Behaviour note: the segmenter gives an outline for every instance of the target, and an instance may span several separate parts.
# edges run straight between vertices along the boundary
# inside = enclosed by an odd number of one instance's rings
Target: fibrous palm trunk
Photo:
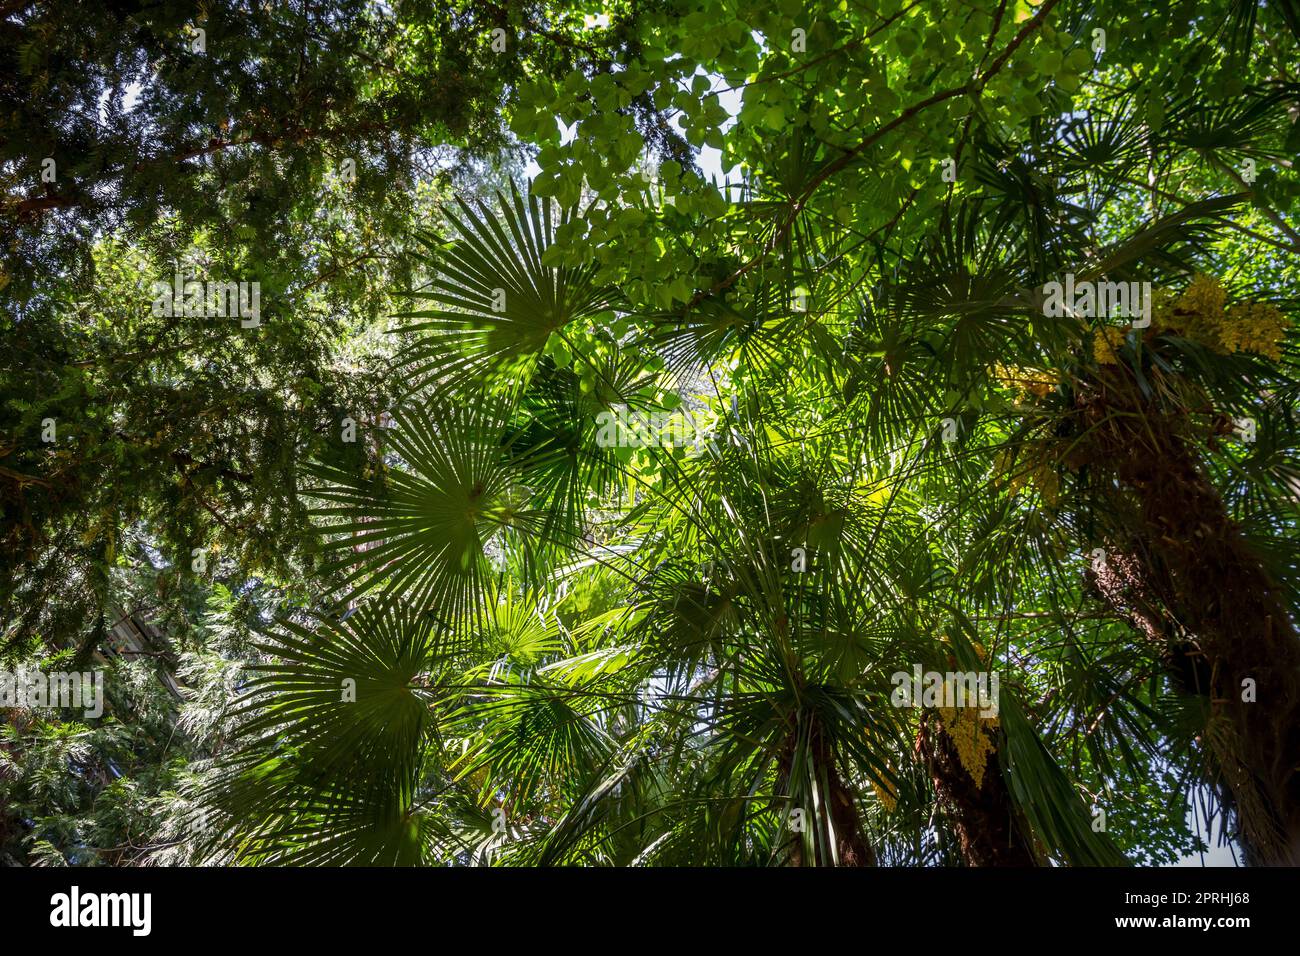
[[[819,792],[823,795],[824,803],[812,816],[811,825],[821,830],[811,842],[812,853],[809,859],[801,839],[795,839],[790,861],[795,866],[818,866],[873,867],[877,865],[875,850],[862,832],[861,820],[853,791],[846,785],[837,768],[837,760],[833,745],[826,739],[814,721],[808,732],[807,760],[802,769],[810,778],[800,790]],[[799,736],[793,733],[788,740],[778,770],[779,785],[788,791],[791,787]],[[833,843],[834,855],[829,849]]]
[[[996,752],[988,757],[988,764],[981,780],[977,781],[962,763],[956,745],[932,714],[926,713],[921,720],[916,746],[926,765],[940,803],[956,836],[963,861],[971,867],[1034,866],[1037,862],[1030,846],[1018,825],[1013,803],[1004,778],[999,770]]]
[[[1098,485],[1120,519],[1108,528],[1104,562],[1091,576],[1104,599],[1148,639],[1157,643],[1175,684],[1203,700],[1208,715],[1202,741],[1214,764],[1215,784],[1236,814],[1239,840],[1250,864],[1300,864],[1300,640],[1281,594],[1226,509],[1221,495],[1203,474],[1177,417],[1138,407],[1133,389],[1104,390],[1080,403],[1082,422],[1089,436],[1089,465],[1102,475]]]

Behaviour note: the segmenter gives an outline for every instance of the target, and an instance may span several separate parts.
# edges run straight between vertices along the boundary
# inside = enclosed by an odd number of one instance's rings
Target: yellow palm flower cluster
[[[1010,494],[1016,494],[1030,483],[1037,490],[1046,504],[1055,506],[1060,496],[1060,477],[1047,455],[1038,452],[1035,446],[1026,446],[1020,460],[1016,460],[1015,449],[1008,446],[1000,450],[995,460],[994,471],[998,478],[1004,481]]]
[[[1226,305],[1226,292],[1220,282],[1215,278],[1198,272],[1193,278],[1187,287],[1174,304],[1175,310],[1213,316],[1223,312]]]
[[[892,812],[897,806],[897,792],[887,780],[883,785],[872,780],[871,784],[879,801],[886,812]]]
[[[1170,308],[1155,311],[1162,327],[1173,327],[1188,337],[1220,353],[1251,352],[1276,360],[1281,359],[1281,345],[1288,327],[1288,320],[1274,305],[1261,302],[1245,302],[1226,306],[1226,292],[1217,278],[1198,273],[1182,294],[1172,301]]]
[[[999,718],[995,716],[983,716],[977,707],[945,707],[934,707],[943,731],[952,741],[957,752],[959,761],[977,786],[981,788],[990,756],[995,752],[993,742],[986,730],[999,726]],[[972,639],[971,644],[981,663],[987,667],[990,662],[990,651],[980,642]],[[951,646],[951,638],[946,634],[941,634],[938,639],[941,643]]]
[[[1173,330],[1220,353],[1251,352],[1276,360],[1281,359],[1281,346],[1289,324],[1282,312],[1270,303],[1245,302],[1227,306],[1227,292],[1218,278],[1197,273],[1180,295],[1164,288],[1154,290],[1152,298],[1152,329],[1156,331]],[[1118,363],[1118,350],[1123,344],[1127,330],[1120,327],[1098,328],[1092,344],[1094,361],[1101,365]]]
[[[1093,359],[1098,365],[1118,364],[1119,360],[1118,350],[1122,347],[1126,336],[1126,330],[1120,327],[1106,326],[1098,329],[1092,340]]]
[[[954,744],[960,762],[977,787],[981,787],[986,771],[989,757],[994,753],[994,746],[985,730],[985,725],[995,727],[998,723],[998,717],[981,717],[979,711],[974,707],[952,708],[937,708],[944,731]]]
[[[1060,383],[1060,374],[1053,370],[1024,368],[996,363],[991,370],[991,374],[1001,386],[1013,389],[1017,392],[1017,400],[1022,401],[1030,397],[1044,398],[1056,390]]]
[[[1288,327],[1288,321],[1281,311],[1270,303],[1248,302],[1234,305],[1227,310],[1227,320],[1221,333],[1222,341],[1229,351],[1244,351],[1256,353],[1276,361],[1282,359],[1281,346]]]
[[[897,790],[887,779],[881,783],[871,779],[871,785],[879,801],[886,812],[891,812],[897,807]],[[886,752],[888,746],[883,739],[878,738],[869,727],[866,731],[865,736],[876,752],[881,753]],[[892,762],[886,760],[886,766],[890,772],[893,772]]]

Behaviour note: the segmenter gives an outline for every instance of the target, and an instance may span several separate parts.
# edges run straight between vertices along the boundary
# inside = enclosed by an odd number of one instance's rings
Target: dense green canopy
[[[1109,865],[1168,863],[1224,838],[1251,864],[1300,863],[1300,366],[1295,345],[1300,243],[1300,15],[1292,2],[1187,1],[1156,10],[1123,2],[722,2],[367,4],[0,4],[6,257],[0,393],[0,649],[4,668],[108,672],[106,715],[17,706],[0,712],[0,858],[6,862],[588,865]],[[254,310],[185,309],[187,280],[209,297],[225,283],[258,284]]]

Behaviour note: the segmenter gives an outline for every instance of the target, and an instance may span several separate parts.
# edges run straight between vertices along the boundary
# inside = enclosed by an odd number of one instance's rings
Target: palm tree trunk
[[[814,779],[809,782],[826,796],[823,814],[814,814],[810,825],[833,832],[834,857],[828,852],[829,842],[814,838],[812,860],[806,858],[801,840],[795,840],[790,861],[793,866],[814,866],[873,867],[877,865],[875,850],[862,832],[861,820],[853,792],[844,782],[839,773],[833,745],[828,741],[815,723],[809,730],[808,753],[811,758],[806,770]],[[788,738],[778,769],[778,784],[788,793],[790,788],[794,753],[799,744],[797,731]]]
[[[955,744],[932,714],[923,712],[916,746],[927,767],[940,802],[957,837],[962,858],[966,865],[974,867],[1035,866],[1037,861],[1017,822],[1013,803],[998,765],[996,752],[988,757],[988,767],[978,783],[962,764]]]
[[[1249,862],[1257,865],[1300,864],[1300,640],[1282,595],[1226,510],[1218,490],[1205,478],[1174,417],[1150,414],[1114,414],[1117,396],[1108,393],[1106,402],[1083,403],[1084,424],[1093,427],[1091,465],[1103,471],[1102,486],[1121,519],[1111,528],[1104,563],[1091,577],[1104,599],[1148,639],[1158,643],[1174,682],[1185,692],[1202,697],[1208,714],[1202,742],[1215,762],[1215,785],[1235,812],[1240,840]]]

